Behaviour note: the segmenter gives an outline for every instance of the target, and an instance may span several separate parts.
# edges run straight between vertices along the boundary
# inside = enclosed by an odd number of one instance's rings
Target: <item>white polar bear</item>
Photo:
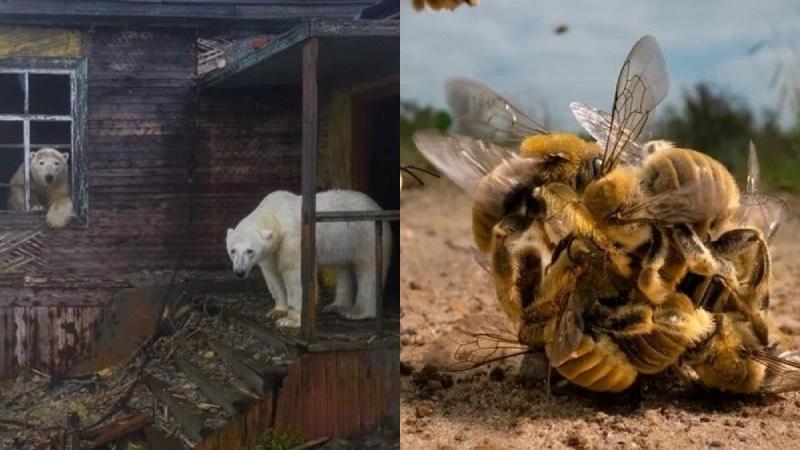
[[[68,166],[69,154],[60,152],[52,148],[43,148],[30,153],[30,205],[32,211],[47,211],[46,221],[50,227],[59,228],[68,224],[74,214],[74,210],[71,195]],[[10,190],[8,200],[8,209],[20,211],[25,210],[25,176],[24,165],[22,163],[10,180]]]
[[[301,252],[301,196],[284,191],[276,191],[266,196],[253,212],[240,221],[236,228],[227,230],[227,249],[235,275],[242,278],[247,276],[255,265],[260,267],[276,306],[269,312],[270,319],[286,315],[276,322],[278,326],[299,327],[302,304],[301,295],[302,291],[300,270]],[[336,266],[336,293],[334,302],[326,307],[324,311],[334,311],[350,319],[375,318],[377,301],[375,270],[374,224],[370,221],[358,222],[323,222],[316,225],[316,253],[318,266]],[[368,196],[360,192],[344,190],[332,190],[316,194],[317,211],[347,211],[380,210],[379,205]],[[391,236],[389,224],[383,223],[383,279],[385,279],[391,257]],[[356,280],[355,301],[353,294],[353,274]]]

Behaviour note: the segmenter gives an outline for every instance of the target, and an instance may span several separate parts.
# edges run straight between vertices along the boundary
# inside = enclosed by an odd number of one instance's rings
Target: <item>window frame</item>
[[[30,121],[71,121],[70,175],[72,200],[76,217],[69,226],[84,227],[88,225],[88,189],[86,152],[87,118],[87,62],[85,58],[77,59],[51,59],[31,57],[0,59],[0,73],[25,73],[25,84],[26,111],[22,114],[0,114],[0,121],[21,121],[23,125],[24,140],[23,144],[24,150],[26,211],[0,211],[0,222],[4,217],[24,215],[36,216],[41,214],[29,210],[30,206]],[[30,74],[57,74],[70,76],[70,93],[71,103],[69,116],[50,114],[29,114],[27,103],[30,97],[28,82]]]

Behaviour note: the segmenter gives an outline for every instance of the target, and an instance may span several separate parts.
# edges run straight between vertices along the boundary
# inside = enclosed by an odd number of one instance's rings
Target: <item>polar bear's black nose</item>
[[[234,272],[237,277],[241,278],[245,277],[245,273],[246,274],[244,270],[236,270]]]
[[[49,174],[45,176],[45,181],[49,183],[53,181],[54,177],[52,174]]]

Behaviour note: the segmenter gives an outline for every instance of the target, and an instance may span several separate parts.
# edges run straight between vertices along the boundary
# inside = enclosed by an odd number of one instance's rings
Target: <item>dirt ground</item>
[[[477,449],[558,448],[800,448],[800,394],[742,397],[705,394],[685,387],[677,387],[664,376],[644,381],[637,394],[600,395],[574,388],[555,389],[553,396],[546,396],[542,381],[525,381],[518,375],[519,361],[512,360],[475,371],[453,374],[454,384],[448,374],[423,383],[415,382],[411,370],[418,374],[431,353],[450,351],[442,342],[451,334],[452,323],[469,315],[500,314],[488,274],[474,261],[467,199],[445,181],[403,192],[401,211],[401,368],[404,372],[401,391],[401,445],[406,448],[472,448]],[[771,290],[773,315],[800,348],[800,303],[795,298],[800,290],[800,222],[796,213],[800,204],[794,202],[794,216],[780,229],[773,246],[774,279]]]

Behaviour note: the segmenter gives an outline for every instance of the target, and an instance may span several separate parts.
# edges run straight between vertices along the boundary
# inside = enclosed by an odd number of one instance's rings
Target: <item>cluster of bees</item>
[[[768,315],[771,265],[768,243],[787,212],[784,202],[758,192],[758,163],[755,148],[750,145],[747,184],[742,192],[727,169],[710,156],[663,141],[639,142],[649,116],[668,93],[669,84],[664,58],[654,38],[646,35],[635,44],[619,72],[611,114],[575,101],[570,106],[576,118],[596,141],[586,141],[573,134],[551,132],[483,84],[462,78],[447,81],[447,99],[456,119],[456,135],[425,130],[414,134],[415,145],[432,164],[471,195],[473,237],[493,276],[500,305],[517,332],[510,335],[471,329],[474,343],[459,350],[455,357],[474,365],[496,360],[501,351],[518,347],[520,353],[544,351],[551,367],[574,384],[598,392],[620,392],[634,384],[640,374],[655,374],[673,368],[708,388],[737,393],[782,392],[800,389],[800,354],[792,351]]]

